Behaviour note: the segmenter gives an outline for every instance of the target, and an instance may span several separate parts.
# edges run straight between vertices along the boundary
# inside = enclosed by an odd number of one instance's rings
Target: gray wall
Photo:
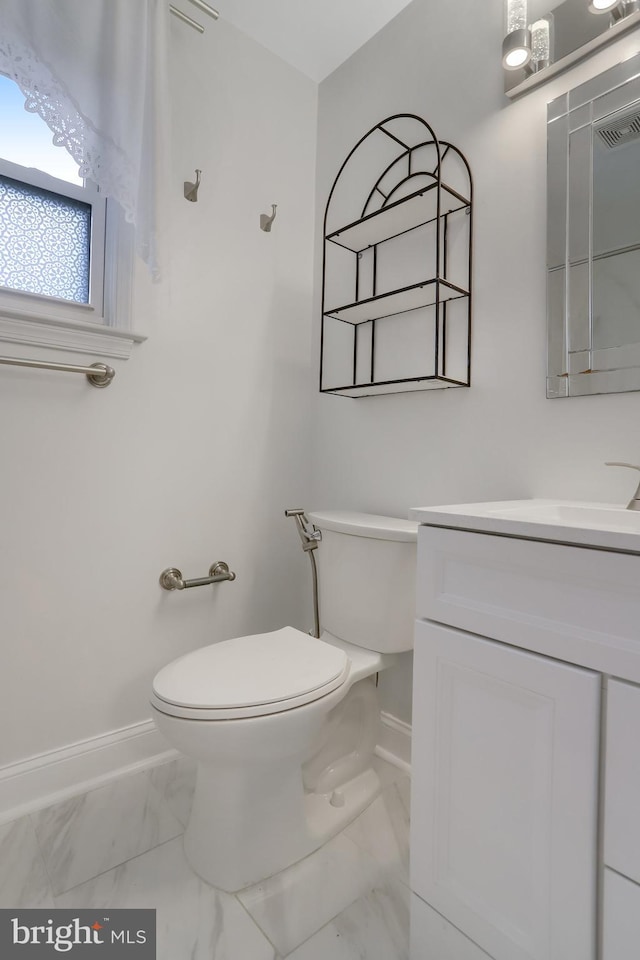
[[[537,496],[623,502],[630,495],[634,478],[602,466],[606,458],[640,462],[640,394],[547,401],[545,395],[546,101],[640,49],[638,32],[512,105],[503,95],[500,50],[503,21],[503,0],[481,3],[476,0],[416,0],[320,86],[317,172],[315,345],[319,343],[321,224],[328,191],[342,159],[361,135],[382,119],[396,112],[414,112],[428,120],[438,135],[460,147],[471,164],[475,187],[474,327],[472,349],[472,388],[357,400],[318,395],[314,407],[314,504],[405,516],[411,506]],[[410,720],[410,654],[400,668],[382,678],[383,708],[404,720]]]
[[[173,220],[165,241],[164,282],[153,289],[142,272],[138,281],[133,325],[150,335],[127,362],[114,362],[118,375],[108,391],[95,391],[80,378],[37,371],[4,369],[0,381],[0,435],[2,439],[0,598],[3,649],[0,676],[1,766],[148,719],[150,681],[160,666],[188,651],[218,639],[276,628],[288,622],[307,630],[311,623],[306,564],[284,507],[304,501],[309,482],[308,460],[300,454],[309,444],[310,392],[308,385],[311,313],[317,85],[222,20],[202,37],[171,18],[171,91],[174,128],[171,182],[167,190]],[[180,594],[165,594],[157,584],[161,569],[176,564],[187,577],[202,576],[214,560],[225,559],[237,573],[237,582]],[[204,171],[198,204],[186,203],[181,187],[197,167]],[[259,214],[279,202],[279,216],[271,235],[258,230]]]

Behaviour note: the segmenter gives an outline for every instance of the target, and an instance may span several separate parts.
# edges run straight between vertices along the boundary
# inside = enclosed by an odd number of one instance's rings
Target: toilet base
[[[230,833],[226,835],[226,849],[221,848],[220,837],[215,837],[215,852],[203,834],[204,825],[196,809],[196,797],[191,818],[184,837],[185,855],[193,870],[210,885],[229,893],[235,893],[277,874],[313,853],[339,833],[374,801],[381,791],[381,782],[375,770],[371,766],[329,794],[307,794],[298,798],[298,804],[287,805],[272,813],[269,834],[262,828],[255,829],[253,824],[247,824],[241,840]],[[239,856],[239,849],[245,850],[245,856]],[[293,797],[292,787],[289,783],[289,795]],[[199,779],[204,774],[199,769]]]
[[[327,795],[310,794],[305,797],[305,810],[307,822],[311,835],[319,841],[312,849],[317,849],[337,834],[366,809],[381,792],[381,782],[375,770],[370,767]]]
[[[379,723],[379,706],[372,676],[356,682],[323,717],[319,715],[306,729],[300,719],[294,728],[301,737],[294,749],[278,751],[277,733],[269,742],[276,747],[268,757],[264,750],[256,750],[252,762],[238,763],[232,751],[199,762],[193,807],[185,835],[185,855],[196,873],[213,886],[232,893],[274,875],[314,852],[356,818],[380,792],[381,784],[372,764]]]
[[[192,812],[183,838],[186,858],[196,873],[210,885],[228,892],[234,892],[281,871],[310,852],[304,816],[304,798],[299,773],[290,763],[244,766],[223,770],[218,766],[199,762]]]

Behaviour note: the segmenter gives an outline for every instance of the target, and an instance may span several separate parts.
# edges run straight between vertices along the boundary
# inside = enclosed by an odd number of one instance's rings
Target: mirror
[[[548,341],[547,397],[552,398],[640,390],[640,54],[549,103],[548,110],[548,231],[547,254]]]

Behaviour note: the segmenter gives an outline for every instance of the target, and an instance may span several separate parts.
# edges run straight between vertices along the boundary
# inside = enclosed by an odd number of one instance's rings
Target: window
[[[96,247],[100,247],[104,228],[104,204],[82,187],[59,186],[54,179],[28,170],[0,161],[0,285],[5,289],[81,304],[89,305],[101,295],[101,265]],[[62,187],[65,193],[57,192]]]
[[[51,131],[38,115],[25,111],[23,94],[13,81],[0,74],[0,263],[0,335],[1,339],[92,352],[98,349],[110,356],[129,356],[131,342],[140,338],[128,333],[132,263],[131,230],[116,204],[110,204],[91,182],[80,179],[78,168],[66,150],[53,144]],[[99,338],[99,345],[90,337],[93,330]],[[110,344],[116,352],[105,351],[105,344]]]

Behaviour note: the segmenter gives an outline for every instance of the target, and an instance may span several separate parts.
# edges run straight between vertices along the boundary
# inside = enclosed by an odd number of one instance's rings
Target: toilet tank
[[[322,539],[315,553],[318,563],[320,628],[347,642],[381,653],[402,652],[413,648],[417,536],[418,524],[412,521],[345,511],[318,511],[309,514],[310,521],[322,531]]]

